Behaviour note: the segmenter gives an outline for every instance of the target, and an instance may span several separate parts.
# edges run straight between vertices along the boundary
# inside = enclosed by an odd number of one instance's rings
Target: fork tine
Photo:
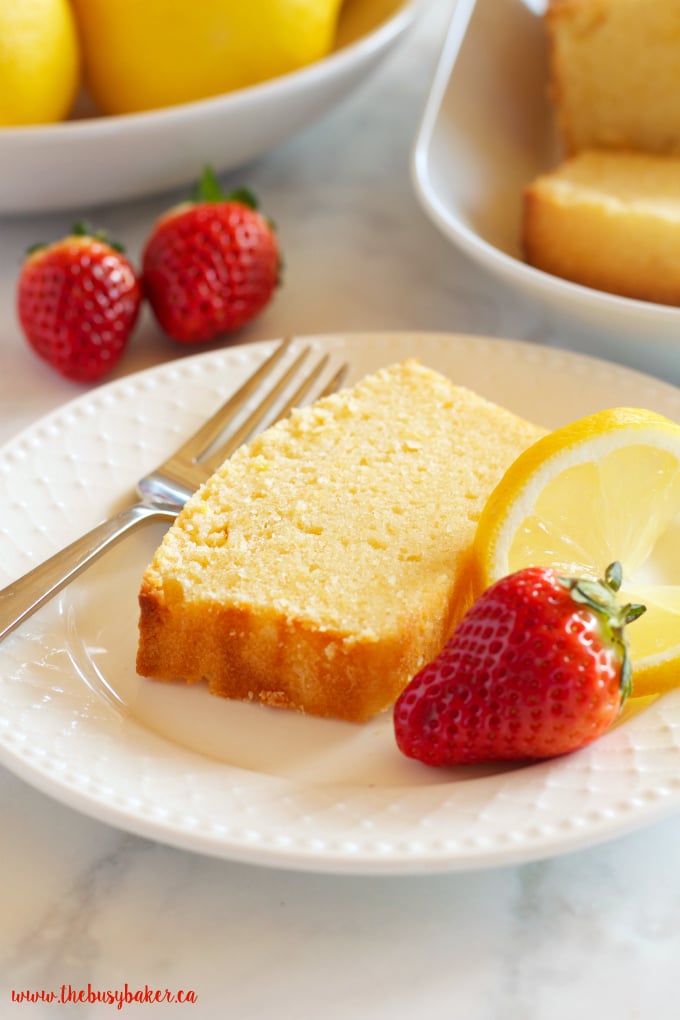
[[[309,348],[305,348],[296,358],[279,379],[261,398],[259,403],[245,420],[226,438],[224,442],[207,456],[199,458],[198,462],[203,469],[213,470],[218,466],[253,434],[259,424],[274,404],[289,382],[302,365],[309,352]]]
[[[293,377],[308,355],[310,348],[305,348],[283,376],[279,384],[270,391],[241,427],[208,457],[200,459],[201,466],[215,471],[231,453],[254,434],[258,426],[288,382]],[[319,376],[330,358],[326,354],[304,379],[277,414],[271,425],[282,419],[308,391]]]
[[[321,390],[316,399],[320,399],[333,393],[341,386],[349,370],[349,365],[344,362],[334,374],[323,389]]]
[[[310,352],[310,348],[306,347],[298,356],[280,380],[264,398],[246,421],[215,450],[207,457],[200,460],[200,466],[209,471],[215,471],[237,447],[246,441],[257,431],[257,427],[274,404],[277,398],[285,389],[288,383],[295,375]],[[312,368],[279,410],[271,424],[282,419],[301,401],[321,375],[329,362],[330,356],[326,353]],[[343,365],[326,385],[317,398],[327,395],[336,389],[348,368]]]
[[[294,408],[300,403],[320,376],[328,364],[331,356],[326,353],[300,384],[278,412],[272,424],[281,420]],[[314,397],[317,400],[334,392],[340,385],[348,370],[348,365],[343,364],[334,374],[323,389]]]
[[[292,337],[287,337],[244,383],[184,444],[174,455],[196,461],[220,435],[229,421],[256,389],[264,377],[271,371],[284,355],[292,342]]]
[[[327,354],[322,357],[289,398],[283,407],[279,411],[275,420],[278,421],[285,417],[293,408],[297,406],[308,392],[319,377],[329,362],[329,355]]]

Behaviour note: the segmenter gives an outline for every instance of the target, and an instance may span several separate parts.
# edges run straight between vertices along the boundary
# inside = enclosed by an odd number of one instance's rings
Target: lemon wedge
[[[630,626],[628,634],[633,671],[633,696],[647,697],[680,685],[680,425],[652,411],[633,408],[612,408],[587,416],[542,437],[512,464],[490,496],[479,520],[472,552],[471,583],[474,597],[499,578],[529,565],[550,565],[567,574],[602,577],[607,565],[618,559],[623,567],[622,601],[646,604],[647,612]]]

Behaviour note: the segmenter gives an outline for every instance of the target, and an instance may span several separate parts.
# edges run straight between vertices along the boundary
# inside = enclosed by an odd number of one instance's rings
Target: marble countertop
[[[124,1004],[119,1014],[254,1020],[275,1015],[279,1020],[407,1020],[566,1020],[574,1015],[595,1020],[665,1020],[677,1017],[676,986],[680,941],[680,819],[674,816],[599,846],[535,863],[462,873],[411,877],[361,877],[308,874],[207,858],[127,834],[57,803],[5,770],[0,770],[0,1014],[4,1017],[113,1017],[117,1003],[51,1003],[12,1001],[20,991],[104,991],[185,989],[196,1002]],[[588,335],[483,273],[440,235],[417,202],[410,175],[411,148],[451,10],[449,2],[434,0],[415,29],[364,86],[320,121],[228,180],[253,186],[277,224],[286,256],[285,283],[268,310],[237,338],[241,342],[299,334],[400,330],[472,333],[587,349]],[[59,235],[70,217],[7,218],[0,225],[0,441],[8,441],[24,427],[83,392],[39,364],[27,348],[14,321],[14,291],[20,254],[35,240]],[[92,211],[91,218],[107,225],[135,257],[152,222],[178,195],[164,195]],[[118,376],[182,355],[145,317]]]

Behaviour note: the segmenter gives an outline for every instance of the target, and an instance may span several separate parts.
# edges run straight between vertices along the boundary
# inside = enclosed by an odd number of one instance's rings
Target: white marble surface
[[[59,805],[2,769],[0,776],[0,1016],[35,1018],[70,1015],[92,1019],[115,1015],[116,1005],[12,1003],[11,991],[108,990],[181,988],[195,992],[197,1003],[124,1005],[119,1014],[256,1020],[273,1015],[281,1020],[431,1018],[435,1020],[524,1020],[677,1018],[677,963],[680,953],[680,819],[675,817],[604,845],[545,862],[465,874],[409,878],[331,877],[264,869],[199,857],[125,834]],[[435,0],[415,32],[364,87],[320,123],[230,179],[250,183],[277,224],[286,256],[285,283],[269,310],[237,339],[241,342],[282,335],[391,329],[472,332],[585,348],[590,339],[484,276],[437,233],[414,198],[409,169],[410,151],[451,5]],[[14,290],[20,254],[33,241],[58,235],[70,220],[62,216],[4,220],[0,225],[0,441],[8,440],[35,419],[82,392],[39,364],[25,346],[13,317]],[[91,217],[124,239],[134,258],[153,219],[177,196],[162,195],[158,199],[92,211]],[[146,317],[118,375],[186,353],[161,337]]]

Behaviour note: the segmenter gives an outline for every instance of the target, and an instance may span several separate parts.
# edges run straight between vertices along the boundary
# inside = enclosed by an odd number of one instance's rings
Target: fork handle
[[[48,601],[101,555],[127,534],[141,525],[154,520],[174,520],[177,511],[159,509],[140,503],[125,509],[112,518],[101,523],[84,535],[0,591],[0,641]]]

